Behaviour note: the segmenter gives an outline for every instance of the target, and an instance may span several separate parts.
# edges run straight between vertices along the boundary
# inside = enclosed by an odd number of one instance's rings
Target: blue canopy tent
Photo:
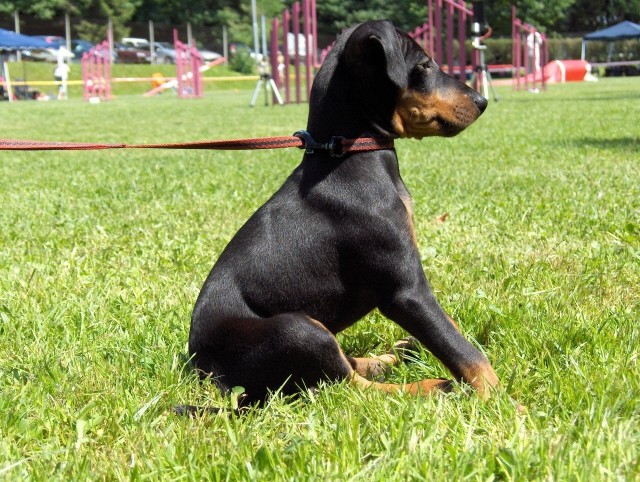
[[[0,54],[10,51],[14,51],[24,49],[44,49],[51,46],[44,40],[39,38],[16,33],[16,32],[3,29],[0,29]],[[3,55],[2,58],[2,70],[6,85],[6,89],[9,101],[13,101],[13,95],[11,85],[9,72],[7,64]]]
[[[13,51],[23,49],[49,48],[51,45],[44,40],[40,38],[19,34],[13,31],[2,29],[0,29],[0,52],[9,51]]]
[[[581,59],[585,61],[586,51],[586,45],[588,41],[595,41],[595,40],[612,42],[618,40],[633,39],[635,38],[640,39],[640,24],[637,24],[630,21],[624,21],[610,27],[587,34],[583,37],[582,46]]]

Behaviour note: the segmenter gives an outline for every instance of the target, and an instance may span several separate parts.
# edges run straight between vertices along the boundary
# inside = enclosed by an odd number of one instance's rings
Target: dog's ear
[[[398,32],[390,21],[371,21],[362,24],[353,31],[347,41],[343,54],[345,58],[345,63],[352,75],[366,77],[383,71],[392,83],[401,89],[406,88],[408,80],[407,68],[404,58],[401,38]]]

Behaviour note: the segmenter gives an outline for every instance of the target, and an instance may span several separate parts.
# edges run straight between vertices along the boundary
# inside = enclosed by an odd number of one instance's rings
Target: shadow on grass
[[[614,138],[605,138],[585,137],[573,140],[572,142],[576,145],[582,147],[591,147],[599,149],[614,150],[625,150],[623,151],[640,148],[640,138],[629,136],[624,137]]]

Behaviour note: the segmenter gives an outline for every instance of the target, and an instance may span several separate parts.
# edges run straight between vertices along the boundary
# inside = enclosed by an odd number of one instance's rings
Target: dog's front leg
[[[380,306],[382,313],[405,329],[422,343],[449,369],[456,379],[464,381],[474,387],[482,399],[488,399],[492,388],[499,384],[499,380],[486,357],[462,335],[454,322],[444,311],[436,300],[425,277],[410,285],[398,288],[385,305]]]

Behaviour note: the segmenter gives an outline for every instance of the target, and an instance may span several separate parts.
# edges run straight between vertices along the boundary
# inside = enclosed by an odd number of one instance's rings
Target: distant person
[[[55,82],[59,84],[58,91],[58,100],[68,99],[67,82],[70,70],[70,66],[64,61],[57,64],[54,70],[54,78]]]
[[[539,91],[535,84],[538,74],[541,70],[541,57],[540,48],[543,42],[542,36],[539,32],[535,31],[528,34],[526,39],[527,47],[527,73],[532,76],[534,87],[528,90],[536,95]]]
[[[282,52],[280,50],[277,55],[277,66],[279,85],[284,85],[285,79],[285,58]]]
[[[535,31],[528,34],[526,40],[527,44],[528,66],[528,73],[531,73],[539,71],[541,67],[540,48],[543,42],[542,36],[539,32]]]

